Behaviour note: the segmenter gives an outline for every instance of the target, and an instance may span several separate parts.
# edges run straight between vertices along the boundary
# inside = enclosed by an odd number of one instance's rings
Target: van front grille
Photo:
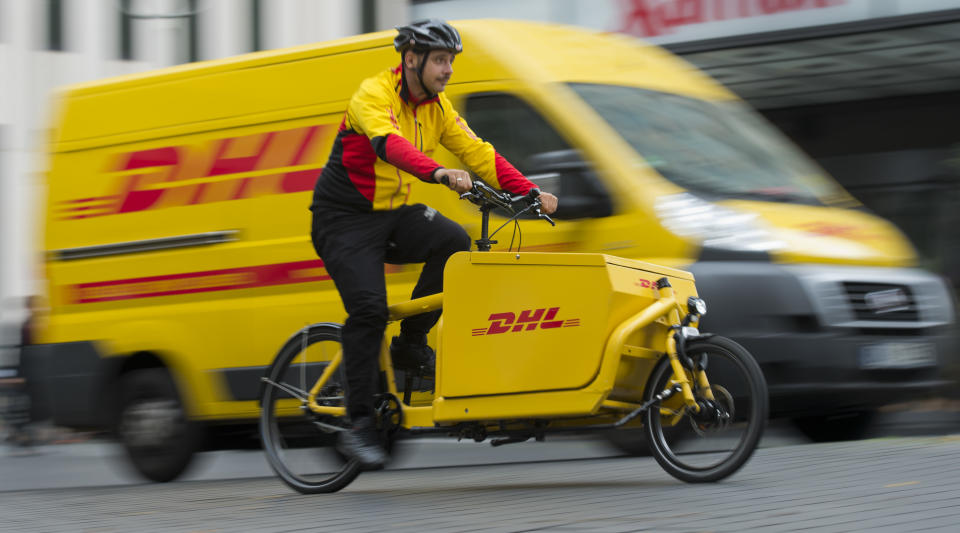
[[[850,305],[857,320],[880,321],[919,321],[919,314],[916,301],[909,287],[904,285],[858,282],[844,282],[843,285]]]

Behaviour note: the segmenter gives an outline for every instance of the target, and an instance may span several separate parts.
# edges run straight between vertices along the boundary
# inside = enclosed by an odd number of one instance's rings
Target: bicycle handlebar
[[[524,213],[532,210],[540,218],[555,226],[553,219],[548,215],[541,212],[542,203],[540,197],[540,190],[535,188],[530,190],[527,194],[514,196],[507,192],[499,190],[487,184],[481,178],[472,179],[472,189],[460,195],[461,199],[467,200],[483,209],[502,208],[512,215],[510,219],[515,219]],[[440,181],[445,185],[449,184],[448,176],[443,176]]]

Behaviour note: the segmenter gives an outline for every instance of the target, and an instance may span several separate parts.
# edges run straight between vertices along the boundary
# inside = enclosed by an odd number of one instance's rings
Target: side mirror
[[[563,219],[595,218],[608,216],[613,213],[613,207],[608,193],[590,165],[585,161],[577,150],[567,149],[536,154],[526,159],[523,165],[524,175],[543,190],[557,195],[561,201],[553,218]]]

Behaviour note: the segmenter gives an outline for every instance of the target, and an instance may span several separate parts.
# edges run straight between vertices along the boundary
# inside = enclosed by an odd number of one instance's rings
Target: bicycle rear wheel
[[[748,352],[732,340],[721,337],[710,337],[692,341],[686,347],[686,353],[696,361],[705,355],[707,360],[706,372],[717,403],[731,417],[721,420],[697,420],[691,413],[686,413],[682,396],[677,394],[651,407],[645,414],[645,431],[653,456],[668,473],[685,482],[710,482],[726,478],[740,469],[752,455],[762,435],[768,415],[768,396],[766,384],[759,366]],[[674,374],[668,358],[664,357],[656,365],[648,381],[644,395],[646,401],[670,387]],[[687,438],[677,440],[670,437],[680,423],[688,426]],[[702,398],[701,391],[694,387],[694,395],[698,400]]]
[[[341,350],[340,333],[341,326],[337,324],[317,324],[307,328],[284,345],[268,370],[261,397],[260,436],[269,464],[285,484],[303,494],[335,492],[345,487],[362,472],[359,463],[354,460],[347,460],[335,450],[337,429],[347,426],[341,417],[318,415],[307,408],[305,398],[333,357]],[[317,401],[319,405],[344,406],[343,372],[339,368],[318,395]]]

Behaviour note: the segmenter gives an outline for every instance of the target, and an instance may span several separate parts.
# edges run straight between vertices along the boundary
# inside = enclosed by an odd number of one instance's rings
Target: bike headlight
[[[688,311],[692,314],[699,316],[705,315],[707,311],[707,307],[705,301],[697,297],[690,296],[687,302]]]
[[[659,197],[656,201],[655,209],[657,216],[666,229],[681,237],[690,237],[701,241],[702,246],[742,251],[766,252],[782,248],[784,243],[776,239],[757,214],[739,211],[708,202],[688,193],[681,193]]]

